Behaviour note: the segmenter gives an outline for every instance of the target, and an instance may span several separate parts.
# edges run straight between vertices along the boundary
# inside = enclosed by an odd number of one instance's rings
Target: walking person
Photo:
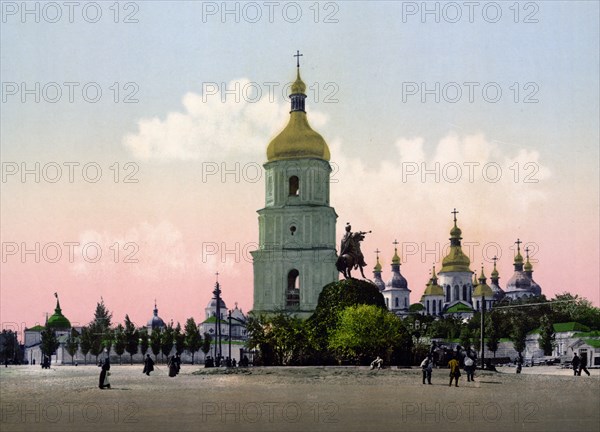
[[[431,381],[433,365],[433,360],[430,354],[422,361],[421,366],[423,375],[422,379],[422,383],[426,385],[426,380],[429,385],[432,385]]]
[[[110,361],[108,355],[105,360],[100,364],[101,370],[99,378],[99,387],[100,389],[109,388],[110,390],[111,386],[108,377],[110,374],[109,369],[110,371]]]
[[[475,362],[474,362],[473,358],[469,355],[468,354],[465,358],[464,363],[464,368],[467,375],[467,378],[468,382],[474,381]]]
[[[144,362],[144,366],[143,373],[144,373],[148,376],[150,375],[150,371],[151,373],[154,369],[154,362],[150,356],[150,354],[147,354]]]
[[[581,375],[578,372],[581,361],[577,353],[575,351],[574,356],[571,362],[572,368],[574,372],[574,376]]]
[[[449,386],[452,386],[452,382],[454,379],[455,383],[455,386],[458,387],[458,382],[460,375],[461,377],[459,363],[455,355],[448,363],[448,365],[450,368],[450,381]]]
[[[175,377],[177,374],[177,362],[175,356],[173,356],[175,355],[171,356],[167,363],[169,370],[169,377]]]
[[[577,376],[581,376],[581,372],[583,371],[589,376],[590,376],[590,372],[588,371],[586,366],[587,362],[587,355],[583,354],[580,360],[578,372]]]

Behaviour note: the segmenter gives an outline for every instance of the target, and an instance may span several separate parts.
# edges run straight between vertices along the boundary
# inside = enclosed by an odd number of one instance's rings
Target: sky
[[[19,330],[44,322],[47,313],[53,313],[57,291],[64,315],[74,324],[86,325],[102,297],[117,323],[127,315],[140,326],[151,318],[155,300],[163,320],[184,323],[190,316],[201,322],[218,273],[225,302],[246,312],[252,308],[253,285],[251,252],[258,246],[258,210],[264,206],[264,164],[268,142],[286,125],[289,109],[286,87],[295,78],[297,49],[301,54],[301,74],[308,87],[306,107],[310,124],[327,140],[331,151],[331,204],[337,212],[337,242],[347,221],[357,230],[372,231],[362,244],[369,277],[379,248],[384,281],[388,281],[395,240],[414,303],[419,301],[433,264],[439,269],[448,241],[454,207],[472,269],[491,273],[493,256],[497,256],[502,288],[510,277],[517,238],[529,248],[535,279],[548,299],[566,291],[585,297],[599,307],[599,5],[592,1],[466,2],[107,2],[76,3],[1,2],[1,226],[0,319],[2,327]]]

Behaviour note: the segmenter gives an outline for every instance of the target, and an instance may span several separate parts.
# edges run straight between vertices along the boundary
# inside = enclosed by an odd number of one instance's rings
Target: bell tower
[[[252,252],[254,276],[254,302],[253,311],[257,313],[284,311],[294,312],[296,316],[306,318],[313,313],[323,286],[339,279],[336,267],[335,230],[337,215],[330,203],[330,151],[324,139],[310,127],[305,110],[306,86],[300,76],[299,51],[296,79],[291,88],[291,108],[289,123],[269,144],[267,150],[267,161],[264,165],[266,186],[265,207],[259,210],[259,249]]]

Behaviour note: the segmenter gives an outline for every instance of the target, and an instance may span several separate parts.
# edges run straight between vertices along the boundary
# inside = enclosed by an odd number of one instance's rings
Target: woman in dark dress
[[[151,358],[149,354],[147,354],[144,362],[144,366],[143,373],[144,373],[149,376],[150,374],[154,369],[154,362]]]
[[[108,372],[110,369],[110,361],[108,357],[107,357],[103,363],[101,365],[101,371],[99,379],[99,388],[102,389],[106,388],[110,388],[110,384],[108,383],[107,376]]]

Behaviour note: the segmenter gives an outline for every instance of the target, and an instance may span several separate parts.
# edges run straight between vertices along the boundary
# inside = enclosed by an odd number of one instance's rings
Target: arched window
[[[299,187],[299,178],[296,176],[291,176],[289,179],[289,195],[292,196],[299,196],[300,192]]]
[[[447,285],[446,288],[446,301],[448,304],[451,300],[451,289],[449,285]]]
[[[437,304],[436,306],[436,301],[433,301],[433,314],[435,315],[437,312],[436,308]]]
[[[405,296],[404,301],[404,307],[407,308],[408,306],[408,300]]]
[[[288,274],[288,281],[286,297],[286,307],[295,307],[299,306],[300,302],[300,290],[299,271],[295,269],[291,269]]]
[[[467,290],[467,286],[465,285],[464,284],[462,288],[463,294],[462,292],[463,296],[463,300],[468,301],[469,299],[468,300]]]
[[[438,300],[438,308],[440,315],[442,311],[442,304],[441,300]]]
[[[385,298],[386,303],[386,307],[389,308],[389,299],[387,298]]]
[[[395,299],[395,307],[399,307],[399,299],[397,296]]]
[[[430,313],[430,309],[429,300],[427,300],[426,303],[426,309],[428,315]]]
[[[480,308],[480,302],[481,301],[477,300],[476,305],[476,309],[479,310]]]
[[[454,299],[452,300],[460,300],[459,293],[459,287],[460,286],[456,285],[454,287]]]

